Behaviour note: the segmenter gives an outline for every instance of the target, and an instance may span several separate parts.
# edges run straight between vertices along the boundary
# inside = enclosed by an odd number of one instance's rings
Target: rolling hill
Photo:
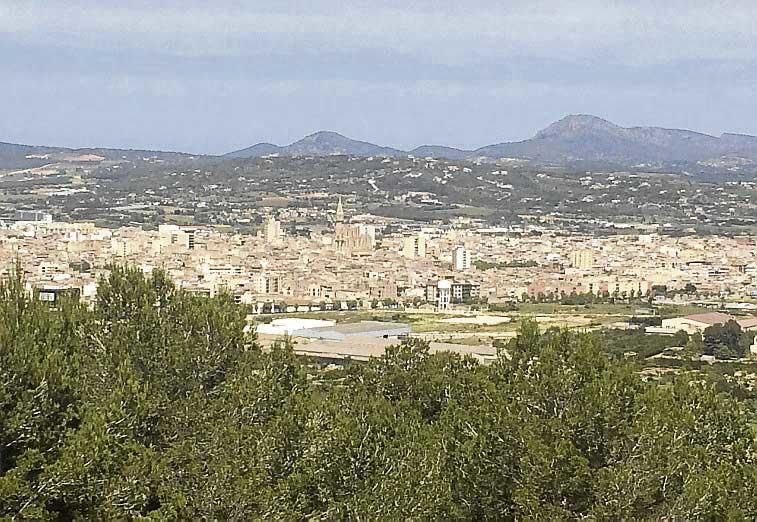
[[[192,158],[197,156],[186,153],[130,149],[94,148],[84,148],[76,149],[61,147],[24,145],[0,142],[0,169],[28,169],[56,163],[95,163],[106,160],[113,161],[131,161],[144,158],[155,159],[165,161],[178,161]]]
[[[407,155],[402,151],[352,139],[335,132],[327,131],[319,131],[303,138],[289,145],[281,147],[267,143],[260,143],[247,148],[229,153],[223,156],[229,158],[249,158],[275,154],[283,156],[317,156],[340,155],[363,156],[388,156]]]

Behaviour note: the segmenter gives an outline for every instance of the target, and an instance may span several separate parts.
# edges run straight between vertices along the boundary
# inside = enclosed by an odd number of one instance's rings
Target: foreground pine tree
[[[701,373],[686,373],[666,383],[643,382],[632,363],[610,360],[594,336],[557,330],[542,331],[528,322],[489,367],[452,354],[430,354],[424,343],[408,342],[392,348],[380,359],[339,370],[320,370],[304,365],[285,343],[264,351],[244,331],[244,311],[227,297],[197,298],[178,290],[160,270],[146,276],[135,269],[115,267],[102,282],[92,311],[72,301],[52,308],[26,293],[22,279],[14,276],[0,284],[0,516],[24,519],[274,519],[425,520],[580,519],[754,519],[757,515],[755,441],[748,422],[755,405],[747,392],[740,400],[717,391],[724,384]]]

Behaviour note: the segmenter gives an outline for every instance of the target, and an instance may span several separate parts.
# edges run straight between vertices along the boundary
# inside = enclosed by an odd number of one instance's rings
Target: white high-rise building
[[[459,271],[465,271],[471,269],[471,256],[469,251],[465,247],[459,246],[453,250],[452,257],[452,265],[454,270]]]
[[[181,227],[169,224],[159,225],[160,245],[161,251],[171,248],[177,248],[187,250],[193,250],[195,247],[195,230],[191,228]]]
[[[594,253],[590,250],[584,249],[580,249],[574,251],[569,254],[569,262],[571,267],[579,269],[590,269],[594,266],[595,262]]]
[[[267,217],[264,223],[264,227],[263,231],[264,239],[267,244],[278,244],[282,237],[281,225],[277,220],[272,217]]]
[[[408,258],[424,258],[426,255],[426,239],[424,233],[419,233],[418,235],[405,237],[403,240],[402,252],[402,256]]]

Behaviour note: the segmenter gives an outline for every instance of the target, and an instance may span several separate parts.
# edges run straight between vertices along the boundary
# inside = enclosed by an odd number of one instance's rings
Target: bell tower
[[[344,223],[344,212],[341,195],[340,197],[339,195],[338,205],[337,206],[335,218],[335,222],[338,223]]]

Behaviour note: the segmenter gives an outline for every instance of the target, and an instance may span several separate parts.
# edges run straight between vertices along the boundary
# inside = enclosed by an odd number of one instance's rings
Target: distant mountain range
[[[366,142],[353,140],[335,132],[317,132],[287,146],[260,144],[227,154],[231,158],[248,158],[266,155],[292,156],[315,155],[319,156],[341,154],[357,156],[428,156],[458,160],[483,158],[488,159],[516,158],[555,163],[575,161],[606,161],[624,163],[698,161],[728,156],[757,160],[757,137],[737,134],[724,134],[718,137],[686,130],[645,127],[625,128],[592,115],[569,115],[538,132],[533,138],[522,141],[494,144],[474,150],[463,150],[445,146],[425,145],[409,151],[403,151]]]
[[[61,147],[23,145],[0,142],[0,168],[9,169],[22,169],[33,168],[48,164],[64,162],[81,163],[94,163],[104,160],[134,160],[140,158],[149,158],[167,161],[177,161],[195,156],[186,153],[127,149],[93,148],[74,149]]]
[[[409,155],[460,160],[513,158],[553,164],[564,164],[574,162],[608,162],[622,164],[692,162],[727,159],[752,163],[757,161],[757,137],[726,133],[718,137],[686,130],[651,127],[622,127],[603,119],[589,115],[568,115],[524,141],[499,143],[474,150],[463,150],[439,145],[425,145],[409,151],[404,151],[346,137],[335,132],[323,131],[314,133],[286,146],[261,143],[220,156],[226,159],[241,159],[275,155],[282,156],[322,156],[335,155],[396,157]],[[75,149],[33,146],[0,143],[0,168],[28,168],[58,161],[90,161],[132,159],[147,157],[167,161],[186,159],[195,156],[176,152],[111,149]]]

